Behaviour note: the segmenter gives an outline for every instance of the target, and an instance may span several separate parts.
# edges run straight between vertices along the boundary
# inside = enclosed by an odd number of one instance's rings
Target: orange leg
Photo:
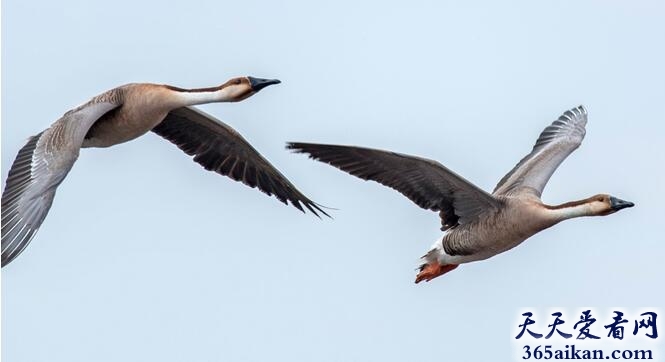
[[[424,280],[428,282],[433,279],[446,273],[458,267],[458,264],[450,264],[442,265],[437,262],[433,262],[428,264],[425,264],[421,267],[420,272],[417,276],[415,282],[416,284]]]

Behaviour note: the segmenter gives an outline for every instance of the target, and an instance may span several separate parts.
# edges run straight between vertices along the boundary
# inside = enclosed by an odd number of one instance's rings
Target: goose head
[[[602,216],[611,214],[625,208],[633,207],[634,203],[620,199],[616,197],[610,195],[604,194],[600,194],[590,198],[587,203],[591,210],[593,214]]]
[[[229,102],[236,102],[241,101],[255,94],[267,86],[282,83],[276,79],[265,79],[248,76],[246,77],[239,77],[233,78],[224,83],[220,88],[224,95],[224,99]]]

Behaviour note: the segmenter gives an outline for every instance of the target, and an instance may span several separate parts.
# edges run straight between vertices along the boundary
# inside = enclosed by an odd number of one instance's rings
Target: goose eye
[[[241,84],[241,80],[239,79],[235,79],[233,83],[236,85],[237,85]]]

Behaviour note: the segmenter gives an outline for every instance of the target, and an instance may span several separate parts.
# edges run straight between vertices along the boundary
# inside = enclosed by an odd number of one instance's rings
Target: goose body
[[[326,214],[319,206],[304,195],[232,128],[211,116],[192,107],[198,104],[217,102],[236,102],[250,97],[265,87],[280,81],[238,76],[217,87],[194,89],[185,89],[164,85],[144,83],[129,84],[112,89],[93,98],[86,103],[67,112],[47,129],[31,138],[19,152],[9,172],[2,198],[2,266],[7,265],[23,251],[41,225],[53,201],[57,187],[64,179],[78,157],[80,148],[93,147],[108,147],[132,140],[152,130],[173,143],[205,168],[230,177],[275,197],[286,204],[290,203],[302,211],[306,208],[316,215],[320,212]]]
[[[351,146],[329,145],[306,143],[288,143],[288,148],[300,153],[307,153],[311,158],[327,163],[362,179],[375,181],[392,188],[406,196],[422,208],[439,212],[444,233],[424,256],[416,282],[427,281],[454,269],[460,264],[487,259],[515,247],[531,236],[564,220],[575,217],[607,215],[634,204],[605,194],[596,195],[586,199],[555,206],[545,205],[540,198],[543,190],[550,177],[563,160],[580,145],[585,135],[587,112],[582,105],[564,113],[542,132],[531,152],[520,161],[498,184],[492,194],[487,193],[439,163],[431,160],[387,151]]]
[[[126,107],[108,112],[94,122],[86,134],[82,144],[81,148],[96,147],[108,147],[126,142],[142,136],[158,125],[174,107],[178,108],[179,95],[171,91],[166,87],[154,84],[146,84],[134,83],[118,87],[97,97],[111,97],[124,100],[137,100],[134,106]]]

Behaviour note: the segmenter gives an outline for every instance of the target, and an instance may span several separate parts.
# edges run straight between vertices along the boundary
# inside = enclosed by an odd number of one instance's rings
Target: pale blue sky
[[[523,307],[665,307],[662,259],[664,253],[663,218],[665,87],[665,4],[661,1],[513,1],[405,2],[215,1],[13,1],[2,2],[2,181],[24,140],[47,127],[65,111],[108,89],[129,82],[157,82],[183,87],[212,87],[240,74],[283,80],[245,102],[201,107],[232,125],[312,199],[336,209],[333,220],[319,220],[233,181],[201,169],[177,148],[153,134],[110,149],[86,149],[60,189],[49,215],[28,249],[2,272],[2,359],[8,361],[491,361],[509,361],[518,313]],[[608,217],[570,220],[531,238],[517,249],[483,262],[464,265],[429,284],[413,285],[418,259],[440,234],[437,214],[422,210],[396,192],[285,151],[284,141],[310,141],[361,145],[434,158],[488,191],[531,148],[540,131],[564,111],[580,103],[590,110],[586,140],[553,176],[542,197],[548,203],[560,203],[604,192],[635,202],[637,206]]]

